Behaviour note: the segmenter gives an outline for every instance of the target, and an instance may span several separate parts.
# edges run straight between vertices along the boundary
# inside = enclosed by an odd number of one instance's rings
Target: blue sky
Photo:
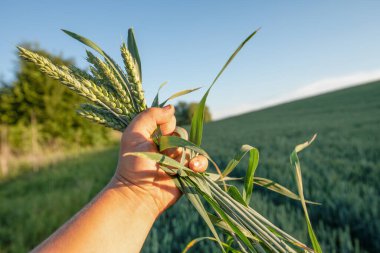
[[[380,78],[380,0],[330,1],[155,1],[92,1],[2,1],[0,21],[1,40],[0,45],[0,76],[6,80],[10,80],[16,65],[15,46],[22,42],[38,42],[42,48],[56,54],[75,58],[77,65],[85,68],[84,53],[84,46],[65,35],[60,29],[64,28],[88,37],[96,42],[113,57],[119,61],[119,45],[126,36],[127,28],[134,26],[142,59],[144,86],[150,102],[159,84],[165,81],[170,81],[162,93],[163,98],[181,89],[208,85],[229,56],[243,39],[251,32],[259,27],[262,28],[255,38],[245,47],[224,74],[211,93],[208,104],[214,116],[219,118],[297,98]],[[199,100],[205,89],[183,99],[187,101]]]

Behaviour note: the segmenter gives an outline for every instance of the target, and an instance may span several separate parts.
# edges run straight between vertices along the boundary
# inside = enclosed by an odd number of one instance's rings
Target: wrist
[[[129,209],[129,207],[138,208],[141,212],[146,214],[155,220],[160,214],[160,211],[153,197],[148,191],[137,185],[125,180],[121,180],[114,176],[106,187],[105,186],[105,191],[110,192],[117,194],[120,198],[121,204],[126,205]]]

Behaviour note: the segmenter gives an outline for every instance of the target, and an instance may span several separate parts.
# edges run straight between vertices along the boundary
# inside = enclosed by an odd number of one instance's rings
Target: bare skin
[[[32,251],[35,252],[124,252],[135,253],[139,252],[154,222],[158,216],[179,199],[181,193],[167,174],[158,168],[156,163],[150,160],[130,156],[122,157],[126,152],[158,152],[156,146],[150,136],[159,125],[163,135],[172,135],[176,125],[176,120],[174,116],[174,107],[170,105],[164,108],[151,108],[137,116],[126,129],[122,136],[118,166],[114,175],[108,185],[88,204],[53,234]],[[206,157],[198,156],[187,162],[189,168],[197,172],[205,171],[208,165]],[[163,153],[179,161],[182,153],[181,149],[171,149]]]

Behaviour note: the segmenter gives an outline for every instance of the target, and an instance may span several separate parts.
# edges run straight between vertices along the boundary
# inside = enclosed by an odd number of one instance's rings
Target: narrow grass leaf
[[[232,185],[228,187],[228,194],[234,199],[243,205],[247,207],[248,207],[247,204],[240,193],[237,187]]]
[[[244,145],[240,148],[239,152],[237,152],[232,160],[228,163],[226,167],[222,173],[223,177],[224,177],[231,173],[236,167],[239,163],[240,163],[241,159],[251,150],[255,148],[249,145]]]
[[[208,184],[205,180],[203,176],[201,176],[201,174],[193,172],[191,174],[189,171],[189,180],[193,183],[196,188],[200,190],[206,194],[210,196],[212,195],[211,190]]]
[[[249,150],[249,160],[248,167],[244,182],[243,197],[248,206],[249,205],[251,196],[252,194],[254,182],[254,174],[257,168],[259,160],[259,153],[257,149],[253,148]]]
[[[205,151],[200,147],[191,142],[179,137],[175,136],[161,136],[159,146],[160,152],[166,149],[170,148],[181,147],[192,150],[193,151],[206,157],[213,165],[217,171],[220,175],[221,179],[223,179],[223,177],[220,170],[218,166],[212,158],[208,155],[206,151]],[[225,190],[227,190],[224,180],[222,180]],[[191,158],[193,157],[192,155]]]
[[[224,230],[229,233],[233,233],[233,232],[226,222],[224,221],[220,218],[208,212],[209,217],[211,221],[212,221],[214,225]],[[253,240],[254,240],[255,243],[259,242],[259,239],[253,235],[250,231],[245,228],[241,227],[243,226],[238,225],[239,229],[243,232],[245,236]]]
[[[203,132],[204,117],[204,113],[206,101],[209,93],[211,89],[221,75],[227,67],[239,52],[244,46],[258,31],[259,30],[257,30],[252,33],[243,41],[229,58],[217,75],[201,100],[196,109],[193,116],[191,124],[190,137],[190,141],[191,141],[199,146],[201,145]]]
[[[307,209],[303,191],[302,175],[301,171],[300,162],[297,153],[301,151],[305,148],[309,146],[315,139],[317,135],[314,135],[311,140],[304,143],[296,146],[290,157],[290,162],[293,168],[294,172],[300,199],[303,209],[307,225],[309,236],[313,246],[314,251],[317,253],[322,253],[322,250],[312,227]]]
[[[63,29],[62,30],[63,32],[87,46],[91,48],[97,52],[104,57],[113,70],[116,75],[117,73],[118,79],[122,81],[125,88],[128,93],[129,97],[133,100],[132,98],[133,98],[127,84],[128,82],[125,78],[125,77],[122,71],[111,57],[106,54],[99,46],[89,39],[86,38],[73,32]]]
[[[201,241],[205,240],[209,240],[214,242],[218,242],[217,241],[214,237],[201,237],[194,239],[188,243],[184,250],[181,252],[184,253],[188,252],[190,248],[191,248]],[[241,252],[231,247],[229,244],[225,243],[222,242],[223,247],[230,252],[235,253],[239,253]]]
[[[128,49],[131,53],[131,54],[136,61],[139,69],[139,73],[141,82],[142,82],[142,73],[141,62],[140,58],[136,41],[133,28],[129,28],[131,29],[128,29],[128,40],[127,45],[128,43]]]
[[[300,200],[299,196],[291,191],[285,187],[277,183],[272,180],[264,178],[258,177],[254,177],[254,184],[256,184],[267,189],[295,200]],[[307,200],[305,200],[305,202],[311,204],[320,205],[320,203],[315,202]]]
[[[162,103],[161,102],[160,107],[163,107],[168,101],[176,98],[193,92],[200,89],[202,87],[199,87],[197,88],[184,90],[176,93],[172,95]]]
[[[207,158],[211,160],[211,159],[207,152],[205,151],[200,147],[191,142],[179,137],[175,136],[162,136],[161,135],[159,148],[161,152],[167,149],[172,148],[181,147],[190,149],[198,153],[203,155]]]
[[[208,175],[211,180],[216,182],[217,183],[222,181],[222,179],[221,179],[219,174],[215,173],[207,172],[207,177]],[[243,178],[228,177],[227,175],[227,177],[223,177],[223,180],[226,181],[239,181],[243,179]]]
[[[164,82],[160,85],[156,95],[152,103],[151,107],[159,107],[159,93],[162,88],[169,82],[166,81]]]
[[[251,251],[254,251],[254,249],[251,243],[247,237],[245,235],[239,228],[239,227],[232,222],[230,218],[223,210],[215,200],[203,192],[202,191],[198,191],[203,197],[212,207],[218,214],[222,219],[225,223],[226,222],[231,229],[244,243]]]
[[[221,240],[214,226],[212,221],[210,219],[206,210],[203,205],[201,200],[197,192],[186,180],[182,180],[178,179],[181,184],[181,185],[183,192],[196,209],[208,226],[211,232],[217,241],[223,253],[225,253],[225,251]]]
[[[138,157],[152,160],[160,164],[161,165],[173,167],[177,169],[177,171],[178,175],[182,176],[186,176],[185,171],[192,172],[194,172],[175,160],[167,156],[163,155],[159,153],[151,152],[130,152],[128,153],[123,154],[123,157],[128,156],[134,156]]]

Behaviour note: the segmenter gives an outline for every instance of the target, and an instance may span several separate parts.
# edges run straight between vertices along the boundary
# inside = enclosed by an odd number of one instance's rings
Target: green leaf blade
[[[249,145],[242,145],[240,149],[235,155],[233,159],[228,163],[222,174],[224,177],[230,174],[236,167],[240,162],[245,155],[252,149],[255,148]]]
[[[169,82],[166,81],[162,83],[159,87],[155,97],[152,103],[151,107],[159,107],[159,93],[162,88]]]
[[[245,177],[244,184],[243,197],[248,206],[249,205],[253,189],[254,181],[254,174],[257,168],[259,160],[259,153],[257,149],[253,148],[249,150],[249,162],[247,172]]]
[[[176,93],[172,95],[162,103],[161,102],[160,107],[163,107],[168,101],[184,95],[191,93],[200,89],[202,87],[196,87],[198,88],[184,90],[177,92]]]
[[[206,101],[209,93],[211,89],[216,82],[224,71],[247,42],[257,33],[259,29],[252,33],[243,41],[229,58],[217,75],[208,89],[202,98],[195,111],[192,120],[191,124],[190,137],[190,141],[191,141],[197,145],[200,146],[202,141],[203,132],[204,118],[204,113]]]
[[[215,228],[213,223],[208,215],[208,214],[202,203],[202,202],[197,194],[196,190],[192,187],[190,183],[185,180],[180,180],[181,185],[184,193],[188,199],[193,205],[204,220],[208,226],[213,235],[217,241],[223,253],[225,253],[225,252],[222,241],[221,241],[219,236]]]
[[[305,218],[307,225],[309,236],[313,246],[314,251],[317,253],[322,253],[322,250],[311,224],[311,223],[307,209],[303,191],[302,175],[301,171],[300,162],[297,154],[301,151],[307,147],[315,140],[316,136],[317,135],[314,135],[311,140],[304,143],[296,146],[293,152],[291,153],[290,158],[290,162],[293,168],[295,178],[299,194],[300,199],[304,213]]]
[[[142,83],[142,70],[140,57],[136,41],[134,34],[134,29],[132,28],[131,27],[128,31],[128,40],[127,45],[128,43],[128,49],[131,53],[131,54],[136,61],[138,65],[140,78],[140,79]]]
[[[254,177],[254,184],[258,185],[272,191],[292,199],[300,201],[300,197],[296,194],[285,187],[272,180],[265,178],[258,177]],[[320,205],[320,203],[315,202],[307,200],[304,201],[309,204]]]

